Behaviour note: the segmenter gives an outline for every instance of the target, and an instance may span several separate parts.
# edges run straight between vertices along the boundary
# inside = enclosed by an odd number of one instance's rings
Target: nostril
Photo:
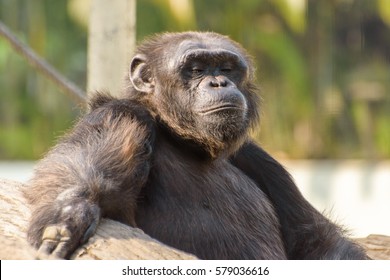
[[[211,87],[219,87],[220,86],[218,81],[214,80],[211,80],[209,84]]]
[[[227,80],[222,78],[214,78],[209,81],[209,85],[212,87],[226,87],[228,84]]]
[[[220,80],[220,86],[222,87],[226,87],[227,85],[227,81],[226,80],[222,80],[221,82]]]

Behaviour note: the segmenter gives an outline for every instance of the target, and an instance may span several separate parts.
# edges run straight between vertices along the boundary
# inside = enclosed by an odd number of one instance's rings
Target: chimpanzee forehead
[[[240,52],[237,48],[228,41],[227,40],[223,40],[223,38],[219,39],[219,38],[213,40],[206,38],[208,39],[207,41],[204,37],[203,39],[192,38],[190,39],[186,39],[182,41],[178,44],[174,46],[178,55],[183,54],[188,51],[198,49],[209,50],[222,49],[239,54]]]
[[[197,51],[204,52],[210,51],[210,53],[223,53],[221,52],[229,53],[235,56],[244,63],[245,59],[238,48],[231,43],[227,40],[223,38],[214,38],[214,40],[207,38],[192,38],[188,39],[185,39],[180,42],[171,44],[172,50],[175,55],[170,56],[167,67],[173,70],[178,68],[178,66],[188,55]]]

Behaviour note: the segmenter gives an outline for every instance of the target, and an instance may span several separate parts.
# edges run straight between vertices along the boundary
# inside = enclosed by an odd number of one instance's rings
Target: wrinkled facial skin
[[[201,49],[190,49],[185,51],[180,60],[180,63],[177,68],[186,92],[191,93],[186,96],[192,99],[188,103],[193,105],[181,107],[191,111],[197,128],[205,127],[216,136],[223,139],[228,138],[238,130],[247,126],[246,122],[247,112],[247,101],[242,93],[237,87],[241,82],[246,73],[246,66],[237,55],[229,51],[222,49],[213,50]]]
[[[250,64],[239,48],[222,36],[218,37],[205,35],[199,36],[195,35],[190,38],[168,40],[159,53],[155,51],[156,58],[152,60],[155,67],[149,71],[143,71],[151,74],[153,83],[153,93],[149,99],[155,113],[175,134],[184,139],[192,140],[204,146],[213,157],[218,156],[222,153],[229,154],[239,146],[245,139],[249,127],[257,116],[257,100],[254,91],[254,87],[250,80]]]
[[[247,77],[247,66],[244,60],[238,53],[220,46],[207,45],[190,41],[183,41],[175,52],[177,57],[171,57],[168,63],[167,72],[172,76],[176,76],[180,84],[174,89],[166,90],[173,91],[176,95],[175,100],[180,103],[175,106],[175,112],[170,112],[173,114],[181,110],[185,110],[182,115],[188,116],[180,120],[188,123],[181,122],[180,126],[208,134],[221,141],[231,141],[245,133],[249,124],[247,116],[248,110],[247,101],[243,93],[238,88]]]

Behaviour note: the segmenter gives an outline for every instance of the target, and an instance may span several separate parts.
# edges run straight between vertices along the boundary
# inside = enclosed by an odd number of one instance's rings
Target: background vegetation
[[[377,159],[390,158],[390,0],[207,0],[137,0],[137,39],[141,41],[145,36],[162,31],[205,30],[223,33],[240,42],[255,58],[263,99],[263,112],[260,130],[254,132],[254,136],[269,150],[280,157],[301,158],[360,158]],[[82,112],[48,80],[32,69],[0,37],[0,159],[35,159],[40,157],[74,122]],[[88,8],[88,0],[0,0],[0,19],[37,52],[83,89],[86,84],[86,63]]]

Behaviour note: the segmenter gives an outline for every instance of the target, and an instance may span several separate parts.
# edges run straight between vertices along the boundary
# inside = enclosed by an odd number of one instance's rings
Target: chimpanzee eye
[[[203,73],[205,71],[203,69],[198,67],[195,67],[191,69],[191,71],[193,74],[197,74],[198,75]]]
[[[232,70],[233,69],[229,67],[225,67],[221,69],[221,72],[226,73],[230,73]]]
[[[221,72],[226,74],[232,72],[234,67],[235,66],[231,63],[222,63],[224,64],[220,65],[220,70]]]

